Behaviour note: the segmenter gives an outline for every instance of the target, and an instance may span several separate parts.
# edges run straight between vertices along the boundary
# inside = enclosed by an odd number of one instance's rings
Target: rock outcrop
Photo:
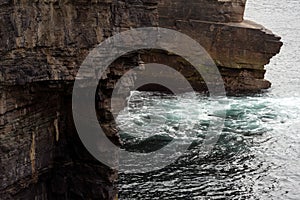
[[[87,151],[81,143],[73,124],[71,98],[72,86],[78,68],[91,49],[106,38],[120,31],[127,30],[131,27],[150,26],[157,26],[157,2],[149,0],[144,2],[136,1],[112,1],[104,0],[96,1],[90,0],[76,1],[60,0],[48,1],[44,0],[34,1],[28,0],[16,1],[9,0],[0,2],[0,89],[1,93],[0,104],[0,166],[1,170],[0,187],[0,199],[113,199],[117,193],[115,184],[117,172],[106,167],[94,159]],[[119,144],[119,139],[113,128],[108,111],[99,109],[100,114],[104,115],[102,125],[112,136],[112,140]],[[110,86],[115,80],[111,78],[101,82],[101,96],[109,96]]]
[[[117,172],[106,167],[94,159],[81,144],[73,124],[71,98],[72,85],[79,66],[92,48],[105,39],[119,32],[137,27],[159,26],[178,30],[197,40],[210,54],[220,69],[227,91],[232,92],[252,92],[270,87],[270,83],[264,79],[264,66],[281,48],[280,37],[276,36],[262,26],[243,19],[245,0],[193,0],[189,1],[177,0],[84,0],[77,1],[61,0],[1,0],[0,5],[0,168],[0,199],[113,199],[117,193],[115,182],[117,178]],[[106,77],[102,77],[98,92],[99,100],[96,104],[101,124],[109,137],[116,145],[120,143],[111,112],[109,102],[112,90],[118,79],[129,69],[138,64],[137,56],[146,63],[156,61],[173,67],[185,75],[195,89],[202,91],[207,90],[202,79],[194,74],[192,66],[181,60],[178,56],[159,51],[145,51],[130,54],[120,58],[112,64]]]
[[[282,43],[279,36],[274,35],[273,33],[262,26],[251,21],[245,20],[243,18],[245,8],[246,0],[217,0],[213,1],[207,0],[193,0],[188,2],[177,0],[161,0],[158,7],[159,17],[159,26],[177,30],[188,35],[199,42],[206,50],[214,60],[218,67],[222,75],[227,92],[233,93],[248,92],[256,92],[262,89],[266,89],[271,86],[270,82],[264,80],[265,71],[264,66],[269,63],[270,59],[279,52]],[[192,75],[190,79],[197,88],[204,88],[199,86],[200,80],[194,80]]]

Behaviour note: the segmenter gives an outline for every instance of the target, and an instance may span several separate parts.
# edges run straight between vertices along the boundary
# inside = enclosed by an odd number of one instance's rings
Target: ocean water
[[[131,151],[146,152],[154,151],[165,145],[178,136],[178,127],[184,123],[189,124],[191,119],[193,126],[192,132],[188,127],[181,129],[181,134],[185,134],[193,140],[192,146],[178,160],[162,169],[142,174],[119,173],[119,199],[126,199],[265,199],[300,199],[300,63],[300,14],[300,0],[266,0],[262,1],[248,0],[245,18],[262,24],[277,34],[281,36],[284,43],[280,54],[273,58],[267,68],[266,78],[273,83],[272,88],[264,93],[259,95],[238,97],[231,97],[215,100],[199,95],[191,97],[187,94],[177,98],[170,95],[162,95],[146,92],[133,92],[129,105],[117,119],[118,124],[122,131],[121,136],[124,143],[124,148]],[[219,140],[210,154],[204,156],[201,147],[208,127],[217,118],[219,112],[226,112],[226,118]]]

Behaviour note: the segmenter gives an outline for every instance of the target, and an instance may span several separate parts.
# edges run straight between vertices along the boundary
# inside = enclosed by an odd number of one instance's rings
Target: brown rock
[[[79,66],[92,48],[105,39],[116,33],[136,27],[159,26],[178,30],[197,40],[209,53],[215,61],[223,77],[228,92],[258,91],[270,87],[270,83],[264,80],[264,65],[268,63],[271,57],[278,53],[282,44],[279,38],[263,27],[252,22],[243,20],[245,0],[195,0],[191,1],[177,0],[82,0],[78,1],[62,0],[24,0],[20,1],[2,0],[0,4],[0,168],[0,199],[113,199],[117,192],[115,184],[117,172],[106,167],[94,159],[86,150],[77,136],[72,117],[71,92],[74,79]],[[161,51],[142,51],[122,57],[112,64],[100,81],[97,99],[97,111],[102,125],[111,141],[119,145],[120,141],[108,100],[117,81],[125,72],[140,63],[139,59],[146,63],[154,61],[174,67],[188,79],[197,91],[206,91],[206,85],[189,64],[177,56]],[[120,107],[124,106],[123,101],[131,87],[132,82],[128,81],[126,90],[118,99]]]

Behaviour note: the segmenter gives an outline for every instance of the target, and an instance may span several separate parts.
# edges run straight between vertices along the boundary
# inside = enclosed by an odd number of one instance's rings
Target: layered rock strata
[[[80,1],[57,0],[51,1],[12,1],[8,0],[0,2],[0,87],[1,91],[0,106],[0,166],[1,170],[0,189],[0,199],[114,199],[117,194],[116,183],[117,172],[101,164],[90,155],[80,141],[73,123],[71,97],[74,78],[81,63],[92,48],[105,39],[120,31],[127,30],[131,27],[152,26],[157,26],[157,2],[149,0],[144,2],[134,1],[109,1],[105,0],[97,1],[88,0]],[[105,101],[97,103],[101,117],[101,124],[111,138],[115,143],[120,144],[111,116],[106,107],[106,103],[111,92],[111,88],[119,77],[114,75],[101,81],[101,89],[98,96],[105,97]],[[112,67],[111,73],[124,73],[126,69],[122,67]]]
[[[92,157],[80,142],[73,123],[71,99],[73,82],[79,67],[91,49],[105,39],[119,32],[137,27],[159,26],[179,30],[196,40],[206,49],[218,66],[223,77],[226,89],[232,92],[257,91],[270,87],[270,83],[264,79],[264,65],[268,63],[271,57],[278,53],[281,46],[280,38],[261,26],[243,19],[245,0],[195,0],[191,1],[175,0],[82,0],[78,1],[60,0],[1,0],[0,5],[0,153],[0,199],[113,199],[117,193],[115,182],[117,178],[117,172],[106,167]],[[111,65],[105,76],[100,81],[96,105],[101,125],[115,145],[120,143],[110,106],[111,93],[118,79],[127,71],[137,65],[140,58],[144,63],[157,62],[171,66],[181,72],[191,83],[196,90],[205,92],[206,88],[201,77],[193,71],[193,67],[176,55],[161,51],[142,51],[121,57]],[[129,90],[131,85],[127,84]]]
[[[207,0],[193,0],[188,3],[182,0],[161,0],[158,7],[159,17],[159,26],[177,30],[188,35],[200,43],[206,50],[213,59],[221,72],[227,92],[233,93],[250,92],[256,92],[270,87],[271,83],[264,79],[265,70],[264,66],[269,63],[270,59],[279,52],[282,45],[279,36],[275,35],[269,30],[262,26],[251,21],[245,20],[243,18],[245,8],[246,0],[217,0],[213,1]],[[194,80],[196,76],[192,76],[189,80],[198,88],[201,81],[200,79]]]

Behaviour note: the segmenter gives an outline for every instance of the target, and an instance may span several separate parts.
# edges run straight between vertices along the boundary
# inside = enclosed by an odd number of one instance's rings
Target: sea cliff
[[[224,81],[225,87],[229,93],[256,92],[270,87],[270,83],[264,79],[265,66],[279,51],[282,44],[279,37],[260,25],[243,19],[246,0],[193,0],[189,1],[177,0],[84,0],[77,1],[60,0],[1,0],[0,5],[0,147],[0,199],[113,199],[117,193],[116,183],[118,173],[101,164],[88,153],[78,138],[72,117],[72,88],[75,76],[81,64],[91,49],[107,38],[117,33],[139,27],[157,26],[177,30],[188,35],[200,43],[212,57],[219,69]],[[120,58],[110,66],[107,76],[101,79],[98,93],[99,99],[96,105],[102,127],[113,142],[120,145],[118,134],[111,111],[109,102],[112,90],[118,79],[129,69],[138,64],[137,57],[146,63],[156,61],[171,66],[184,74],[196,90],[205,92],[206,88],[202,78],[196,75],[191,66],[176,55],[158,51],[133,52],[133,53]]]

